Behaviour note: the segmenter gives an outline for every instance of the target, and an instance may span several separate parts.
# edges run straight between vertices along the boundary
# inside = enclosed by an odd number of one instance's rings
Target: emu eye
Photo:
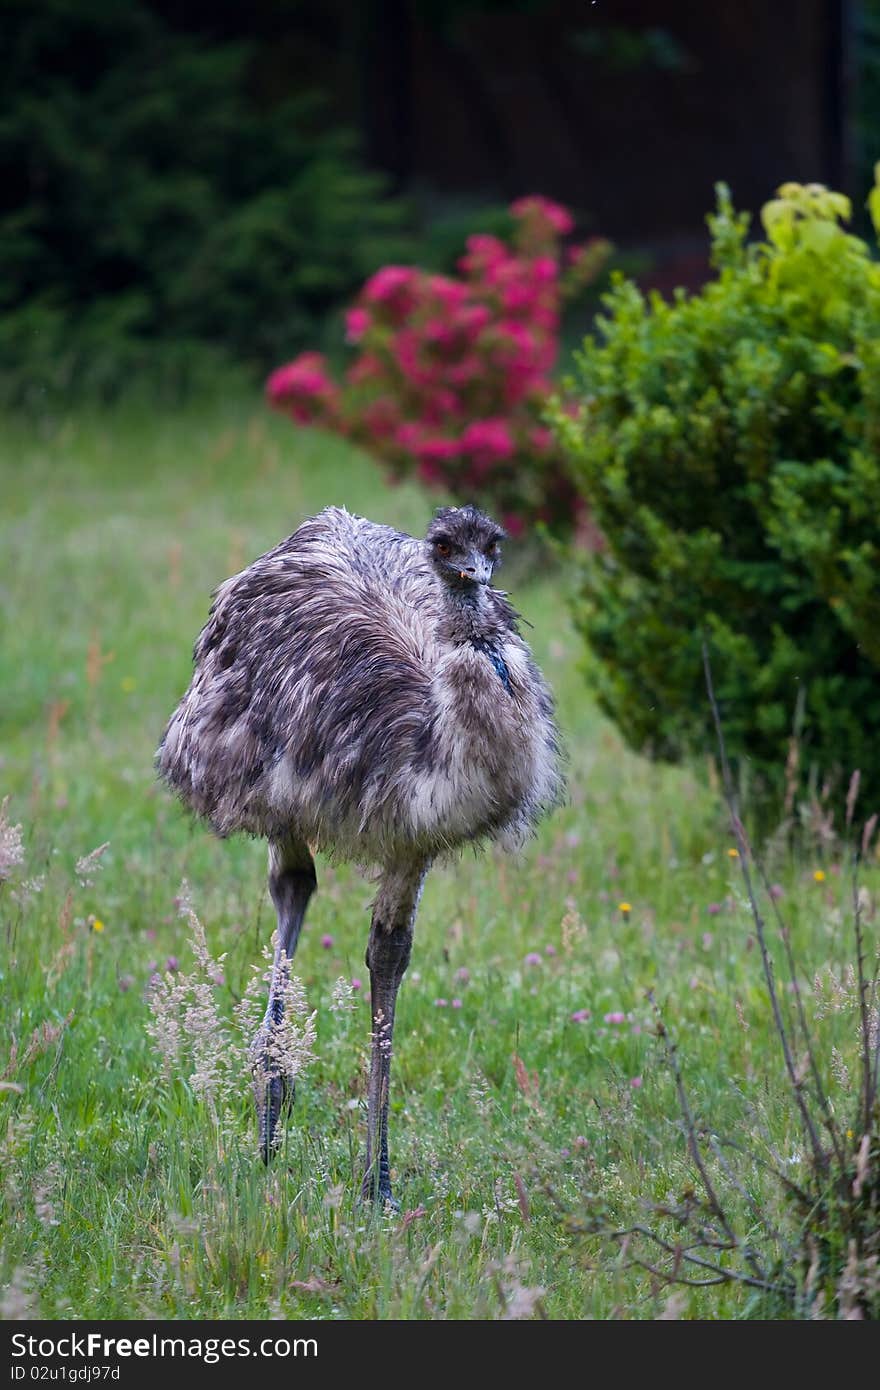
[[[485,547],[484,553],[486,557],[493,560],[497,558],[499,553],[497,544],[493,542]]]
[[[435,543],[435,549],[440,556],[446,558],[451,552],[451,548],[448,542],[444,540],[437,540]]]

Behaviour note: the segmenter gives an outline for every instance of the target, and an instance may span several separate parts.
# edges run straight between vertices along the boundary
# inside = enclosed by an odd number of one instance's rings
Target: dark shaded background
[[[376,265],[402,259],[448,268],[467,231],[489,227],[512,198],[536,191],[574,209],[580,233],[609,235],[646,282],[669,292],[678,283],[694,289],[709,274],[705,221],[718,179],[730,184],[737,206],[756,212],[781,182],[818,180],[849,192],[861,208],[876,147],[880,0],[724,0],[714,5],[674,0],[292,0],[0,0],[6,68],[0,135],[0,399],[21,400],[38,389],[115,391],[121,381],[158,368],[177,380],[191,370],[194,346],[260,370],[306,346],[324,346],[334,314]]]
[[[396,189],[420,193],[428,209],[462,197],[505,202],[533,188],[567,203],[621,245],[651,246],[656,253],[705,245],[704,220],[717,179],[728,181],[739,205],[756,209],[785,179],[816,180],[851,190],[857,153],[850,117],[855,85],[854,55],[864,8],[833,0],[721,0],[718,4],[649,0],[499,0],[473,4],[466,0],[327,0],[323,3],[262,3],[252,6],[192,0],[184,4],[157,4],[170,23],[211,40],[256,37],[261,47],[252,70],[255,99],[269,102],[318,81],[329,94],[335,115],[359,131],[368,163],[391,174]]]

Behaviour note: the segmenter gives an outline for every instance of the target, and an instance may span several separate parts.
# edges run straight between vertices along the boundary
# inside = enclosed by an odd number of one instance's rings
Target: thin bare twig
[[[639,1235],[652,1241],[675,1259],[677,1263],[685,1262],[700,1268],[705,1269],[719,1277],[711,1282],[734,1282],[772,1292],[783,1292],[783,1286],[773,1282],[764,1275],[750,1275],[740,1270],[719,1266],[677,1245],[672,1244],[650,1228],[640,1224],[610,1233],[610,1238],[620,1242],[633,1235]],[[664,1275],[662,1271],[656,1271],[670,1282],[686,1282],[678,1274]],[[631,1257],[633,1264],[640,1263],[636,1257]]]

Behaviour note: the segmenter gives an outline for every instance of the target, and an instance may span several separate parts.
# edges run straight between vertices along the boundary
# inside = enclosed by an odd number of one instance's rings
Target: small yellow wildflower
[[[824,871],[818,868],[813,875],[814,881],[817,883],[821,883],[825,881],[826,875]]]
[[[126,693],[131,693],[136,688],[136,680],[131,676],[125,676],[121,682],[121,689]]]
[[[618,907],[620,912],[626,916],[632,911],[630,903],[624,901],[619,903]]]
[[[854,1131],[849,1127],[846,1131],[846,1139],[851,1140],[854,1136]]]
[[[727,851],[728,858],[735,859],[739,858],[739,853],[738,849],[734,847],[730,847]]]
[[[95,918],[91,918],[91,927],[94,932],[101,933],[105,930],[105,925],[102,920]]]

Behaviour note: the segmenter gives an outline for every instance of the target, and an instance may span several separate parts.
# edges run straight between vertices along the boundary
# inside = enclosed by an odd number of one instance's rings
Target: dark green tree
[[[316,340],[322,318],[380,264],[407,254],[401,205],[386,198],[383,179],[363,169],[351,134],[328,128],[320,99],[311,93],[267,108],[252,89],[249,47],[174,32],[144,0],[7,0],[3,7],[4,100],[0,134],[0,391],[9,399],[54,386],[117,388],[129,374],[165,361],[179,370],[201,343],[243,362],[266,366]]]

